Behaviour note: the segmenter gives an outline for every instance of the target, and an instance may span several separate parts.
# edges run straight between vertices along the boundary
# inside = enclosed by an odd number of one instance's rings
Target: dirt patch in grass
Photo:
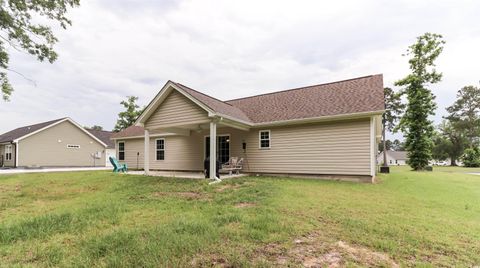
[[[256,206],[256,203],[248,202],[240,202],[242,203],[238,203],[233,206],[236,208],[243,208],[252,207]]]
[[[325,239],[321,233],[314,232],[293,241],[293,245],[290,247],[281,246],[277,244],[269,244],[257,251],[255,258],[259,260],[267,260],[277,266],[282,266],[299,265],[305,267],[343,267],[350,263],[354,263],[370,267],[399,267],[399,265],[386,254],[373,251],[364,247],[349,244],[343,241],[332,242]]]
[[[205,194],[200,193],[196,192],[154,192],[153,195],[155,197],[166,197],[164,196],[173,197],[178,197],[186,199],[191,200],[208,199],[208,196]]]
[[[223,192],[229,190],[238,190],[238,189],[250,186],[254,186],[256,184],[253,182],[244,182],[246,183],[232,184],[223,184],[218,186],[215,190],[215,192]]]

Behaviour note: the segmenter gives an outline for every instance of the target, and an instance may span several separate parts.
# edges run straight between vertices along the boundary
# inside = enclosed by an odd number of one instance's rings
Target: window
[[[164,160],[165,158],[165,140],[163,139],[157,139],[156,142],[156,160]]]
[[[270,130],[263,130],[259,132],[259,141],[260,149],[266,149],[270,148]]]
[[[5,148],[5,160],[7,161],[11,161],[12,159],[12,145],[6,145]]]
[[[68,144],[67,143],[67,148],[72,149],[80,149],[80,145]]]
[[[125,146],[124,142],[119,142],[118,145],[118,160],[124,161],[125,159]]]

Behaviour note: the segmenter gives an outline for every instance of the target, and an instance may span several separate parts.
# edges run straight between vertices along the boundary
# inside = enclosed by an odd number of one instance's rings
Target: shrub
[[[463,156],[463,162],[466,167],[480,167],[480,150],[477,148],[468,148],[470,149],[466,149]]]

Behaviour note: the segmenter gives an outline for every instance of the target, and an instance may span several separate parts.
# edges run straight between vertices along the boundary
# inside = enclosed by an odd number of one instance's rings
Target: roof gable
[[[0,143],[11,142],[16,142],[36,134],[37,133],[50,128],[54,126],[63,122],[68,121],[83,132],[98,142],[103,146],[108,147],[106,143],[101,140],[71,119],[67,117],[63,118],[45,122],[18,128],[6,133],[0,135]]]

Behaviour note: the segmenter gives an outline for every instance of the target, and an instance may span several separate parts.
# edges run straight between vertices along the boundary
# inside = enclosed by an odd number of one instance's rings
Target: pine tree
[[[435,97],[428,87],[440,81],[443,75],[435,70],[435,61],[441,53],[445,42],[440,34],[425,33],[424,35],[418,37],[415,43],[408,48],[406,55],[411,57],[409,60],[411,74],[396,82],[395,85],[403,87],[403,94],[405,94],[407,99],[407,105],[405,113],[400,122],[400,128],[404,132],[406,139],[405,143],[408,157],[408,164],[415,170],[423,170],[428,166],[428,162],[432,157],[433,138],[434,129],[433,122],[429,118],[434,112],[436,108]]]

